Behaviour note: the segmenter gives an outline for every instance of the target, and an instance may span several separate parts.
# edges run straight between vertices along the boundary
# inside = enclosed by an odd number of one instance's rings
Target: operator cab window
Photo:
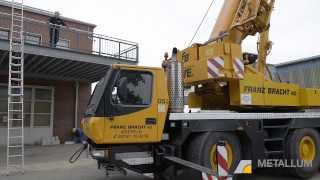
[[[114,87],[112,91],[112,100],[113,104],[130,105],[142,105],[142,106],[151,104],[152,94],[152,74],[148,72],[138,71],[128,71],[124,70],[120,72],[120,73]]]

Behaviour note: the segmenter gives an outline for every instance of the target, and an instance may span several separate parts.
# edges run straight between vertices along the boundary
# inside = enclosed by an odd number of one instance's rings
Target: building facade
[[[276,67],[280,78],[282,82],[288,82],[297,84],[301,86],[301,87],[314,88],[320,88],[320,56],[312,56],[314,57],[310,57],[296,60],[287,62],[285,63],[277,64]]]
[[[59,40],[56,46],[52,47],[50,43],[50,30],[53,26],[49,23],[49,19],[53,16],[53,12],[49,12],[44,10],[26,6],[24,10],[25,68],[24,112],[25,140],[26,144],[33,144],[40,143],[47,139],[54,137],[58,137],[62,143],[66,141],[72,140],[72,128],[78,127],[85,111],[91,92],[91,83],[99,80],[108,68],[110,64],[119,63],[136,64],[138,57],[138,47],[136,43],[107,37],[108,36],[98,35],[93,33],[95,25],[65,17],[61,17],[67,26],[59,27]],[[11,17],[11,3],[0,0],[0,144],[6,144],[7,112],[7,96],[9,40]],[[106,45],[112,45],[117,48],[106,49]]]

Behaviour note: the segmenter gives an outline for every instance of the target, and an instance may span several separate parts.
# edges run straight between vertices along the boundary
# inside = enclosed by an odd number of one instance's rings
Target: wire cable
[[[68,161],[70,162],[68,163],[73,163],[77,161],[81,155],[86,149],[88,145],[87,144],[83,144],[83,146],[82,146],[78,149],[76,150],[74,154],[70,157]]]
[[[195,32],[191,40],[192,41],[190,41],[188,46],[191,46],[192,43],[197,34],[200,29],[200,28],[202,25],[210,10],[214,2],[214,0],[212,0],[207,10],[202,19]]]

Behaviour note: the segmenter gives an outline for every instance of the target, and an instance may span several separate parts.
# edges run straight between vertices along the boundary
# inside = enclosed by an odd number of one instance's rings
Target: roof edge
[[[317,59],[320,59],[320,55],[317,55],[309,57],[305,58],[302,58],[298,59],[285,62],[277,64],[274,65],[277,67],[278,67],[290,65],[297,64],[310,61]]]
[[[33,7],[26,5],[24,5],[24,10],[27,11],[43,15],[47,16],[51,17],[49,16],[54,16],[54,12],[49,11]],[[94,28],[97,26],[94,24],[82,21],[71,18],[65,17],[66,16],[61,16],[62,19],[69,21],[75,22],[86,25],[90,26]],[[8,7],[12,8],[10,7],[12,7],[10,2],[5,0],[0,0],[0,5]]]

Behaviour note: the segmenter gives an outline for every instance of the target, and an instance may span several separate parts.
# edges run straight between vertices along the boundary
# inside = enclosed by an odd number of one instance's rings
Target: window
[[[51,115],[52,111],[51,109],[52,103],[52,90],[50,89],[42,89],[39,88],[35,89],[34,110],[34,124],[32,125],[37,126],[50,126]]]
[[[62,49],[69,49],[70,47],[70,41],[66,39],[59,39],[59,41],[57,43],[56,47]]]
[[[8,40],[9,38],[9,30],[0,29],[0,39],[3,39]]]
[[[126,105],[148,105],[151,103],[152,91],[152,74],[147,72],[129,71],[121,71],[118,79],[115,86],[114,90],[116,90],[116,98],[112,98],[113,103],[121,104]],[[113,94],[115,93],[114,91]]]
[[[53,91],[51,88],[39,87],[28,87],[30,86],[24,88],[24,123],[25,127],[50,127],[51,123],[53,101],[52,99]],[[3,85],[0,85],[0,127],[7,126],[7,86]]]
[[[25,36],[25,43],[37,45],[41,45],[41,35],[36,34],[26,33]]]

